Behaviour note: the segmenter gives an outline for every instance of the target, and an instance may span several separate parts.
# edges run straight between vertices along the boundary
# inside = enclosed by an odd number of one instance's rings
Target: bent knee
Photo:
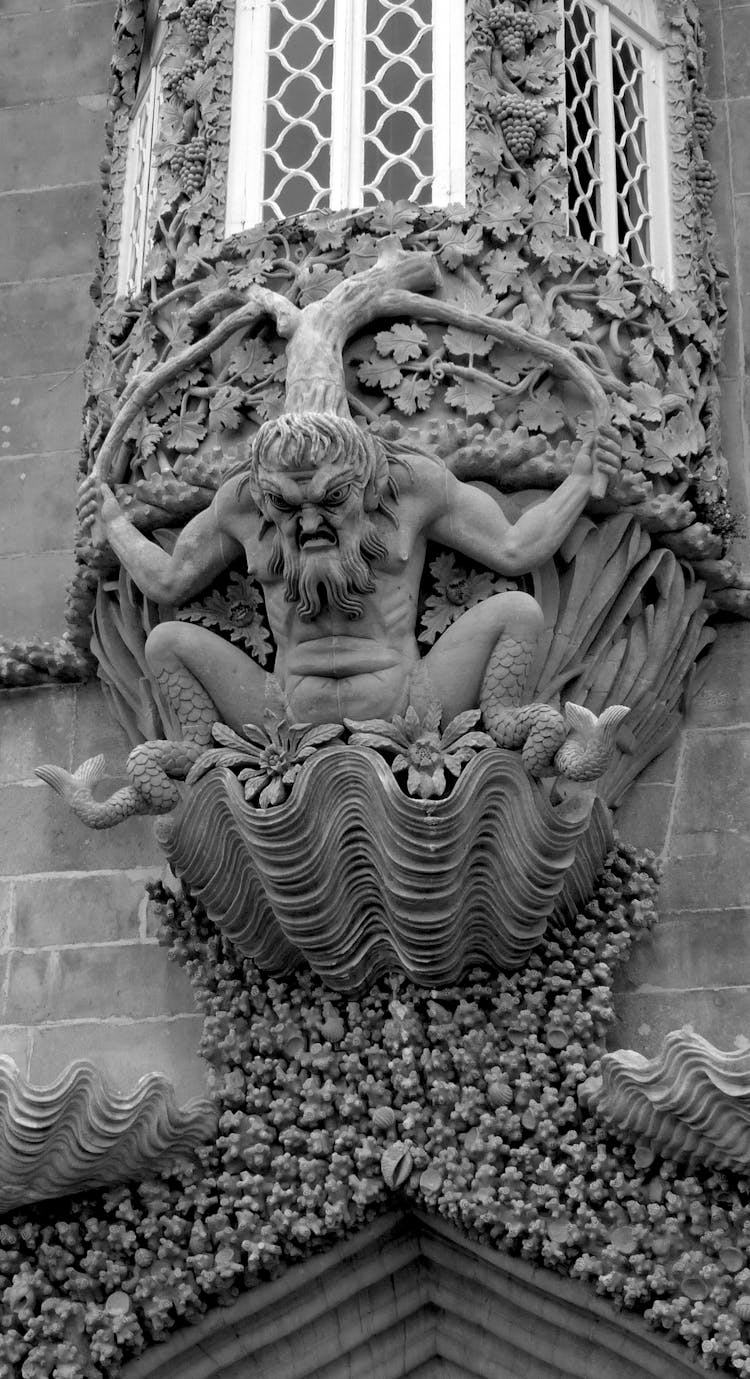
[[[483,607],[493,604],[492,615],[496,619],[498,631],[516,632],[535,637],[541,634],[544,626],[544,617],[541,607],[532,596],[521,591],[510,591],[491,596]]]
[[[151,670],[156,670],[177,660],[182,661],[192,642],[191,634],[197,630],[189,624],[177,621],[169,621],[157,625],[148,636],[145,646],[146,661]]]

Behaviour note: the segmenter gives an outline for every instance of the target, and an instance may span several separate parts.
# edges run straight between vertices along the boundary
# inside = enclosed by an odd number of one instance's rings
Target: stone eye
[[[324,502],[326,506],[336,506],[341,504],[346,501],[351,489],[351,484],[347,483],[335,487],[327,491]]]
[[[294,505],[290,503],[279,494],[271,492],[267,492],[266,497],[269,503],[278,510],[284,513],[291,513],[294,509]]]

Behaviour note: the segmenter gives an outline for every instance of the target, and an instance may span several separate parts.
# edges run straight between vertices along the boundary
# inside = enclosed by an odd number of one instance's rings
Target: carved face
[[[278,532],[271,560],[271,571],[285,576],[287,600],[297,604],[300,617],[311,621],[327,606],[338,609],[351,618],[360,617],[364,607],[359,596],[375,589],[370,565],[373,558],[384,555],[386,550],[365,510],[365,485],[347,461],[324,460],[314,470],[289,472],[277,467],[258,470],[258,485],[261,510]]]

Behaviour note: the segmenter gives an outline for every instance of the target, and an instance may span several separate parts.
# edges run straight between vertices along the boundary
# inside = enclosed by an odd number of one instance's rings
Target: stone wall
[[[79,446],[83,357],[93,314],[89,293],[95,262],[113,4],[108,0],[70,5],[49,0],[7,0],[0,22],[0,200],[4,230],[0,246],[0,317],[11,325],[0,336],[0,636],[52,638],[63,630],[64,592],[72,567],[75,479]],[[50,760],[72,766],[101,751],[111,763],[122,763],[129,747],[109,716],[96,686],[7,691],[0,700],[0,1047],[37,1081],[50,1080],[75,1057],[91,1057],[125,1089],[151,1069],[173,1077],[181,1098],[202,1090],[204,1072],[194,1052],[200,1025],[187,981],[159,947],[146,919],[143,881],[161,865],[148,822],[137,819],[113,834],[93,835],[78,824],[33,773],[34,765]]]

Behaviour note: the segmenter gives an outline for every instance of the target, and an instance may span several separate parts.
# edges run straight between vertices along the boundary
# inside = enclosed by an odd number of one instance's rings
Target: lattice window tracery
[[[227,223],[228,234],[269,216],[286,216],[321,207],[339,209],[401,198],[439,204],[464,198],[464,101],[463,96],[464,0],[240,0],[237,19]]]
[[[566,144],[569,181],[568,214],[570,232],[612,253],[621,252],[632,265],[650,267],[669,283],[671,276],[670,217],[662,52],[656,35],[650,35],[602,0],[564,0]],[[645,6],[641,3],[634,18],[643,24]]]
[[[139,290],[143,280],[145,262],[152,239],[156,212],[156,198],[154,150],[158,135],[163,98],[160,58],[163,29],[158,17],[159,0],[152,0],[148,5],[136,100],[130,120],[123,201],[123,218],[118,269],[118,293],[129,295]]]

